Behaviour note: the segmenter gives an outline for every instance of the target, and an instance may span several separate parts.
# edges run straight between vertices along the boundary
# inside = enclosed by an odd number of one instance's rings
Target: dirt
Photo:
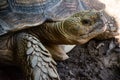
[[[58,72],[60,76],[61,80],[120,80],[120,51],[119,47],[117,47],[116,41],[113,39],[111,39],[109,40],[100,41],[96,40],[92,40],[87,43],[83,45],[79,45],[77,46],[70,52],[67,54],[71,57],[67,60],[63,61],[57,61],[58,65],[57,66]],[[0,69],[0,80],[24,80],[23,74],[22,73],[20,69],[16,67],[1,66]],[[113,47],[116,47],[110,50],[109,49]]]
[[[120,52],[116,52],[114,49],[109,51],[108,51],[110,43],[114,40],[98,41],[92,40],[86,44],[81,46],[77,46],[68,54],[70,57],[69,59],[63,62],[58,62],[58,71],[62,80],[120,80]],[[97,50],[96,48],[99,46],[99,47]],[[114,42],[113,44],[115,44]]]

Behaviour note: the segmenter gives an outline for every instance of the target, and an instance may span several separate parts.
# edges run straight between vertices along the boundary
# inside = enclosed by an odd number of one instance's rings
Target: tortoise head
[[[103,25],[106,24],[102,22],[104,22],[103,16],[100,14],[102,13],[97,11],[91,10],[87,11],[85,11],[77,13],[76,13],[73,15],[72,15],[68,18],[62,21],[58,22],[46,22],[43,24],[39,26],[39,30],[37,26],[36,28],[37,29],[32,31],[37,33],[36,34],[40,37],[40,39],[42,42],[43,43],[60,44],[82,44],[87,42],[91,39],[95,37],[100,34],[101,34],[106,30],[106,26]],[[35,31],[38,30],[40,31]],[[46,34],[46,38],[45,36]]]
[[[103,19],[101,13],[93,10],[89,10],[91,11],[86,11],[77,13],[73,15],[67,19],[63,22],[64,33],[68,35],[65,35],[66,38],[70,40],[68,41],[71,41],[71,43],[76,44],[81,44],[85,43],[91,39],[102,33],[106,30],[106,26],[104,26]]]

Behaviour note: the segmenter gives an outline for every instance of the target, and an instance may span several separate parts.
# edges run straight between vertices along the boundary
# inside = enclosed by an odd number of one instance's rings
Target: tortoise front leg
[[[52,58],[50,53],[49,52],[41,43],[37,38],[29,34],[25,33],[19,33],[17,37],[17,52],[16,50],[17,54],[18,62],[24,71],[26,76],[26,80],[60,80],[55,66],[56,64]]]

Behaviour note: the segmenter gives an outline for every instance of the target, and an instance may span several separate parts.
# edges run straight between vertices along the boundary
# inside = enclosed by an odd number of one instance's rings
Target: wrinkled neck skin
[[[34,31],[32,31],[34,35],[35,33],[35,37],[36,35],[40,40],[42,43],[49,44],[47,43],[54,44],[77,44],[76,37],[69,33],[69,27],[67,27],[67,30],[65,26],[63,26],[64,22],[65,21],[59,22],[50,23],[52,22],[47,22],[39,26],[39,29],[38,27],[36,28],[34,29],[36,30],[32,29]]]

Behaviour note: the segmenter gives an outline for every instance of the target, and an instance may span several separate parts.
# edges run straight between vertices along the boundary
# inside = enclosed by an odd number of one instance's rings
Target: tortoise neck
[[[36,37],[37,36],[40,40],[42,43],[49,44],[73,44],[73,42],[71,39],[70,40],[68,36],[70,36],[66,33],[68,32],[65,30],[64,24],[63,26],[64,21],[60,21],[62,22],[55,22],[53,23],[47,22],[39,26],[39,30],[37,26],[37,28],[34,29],[36,30],[32,29],[33,35],[34,33]]]

